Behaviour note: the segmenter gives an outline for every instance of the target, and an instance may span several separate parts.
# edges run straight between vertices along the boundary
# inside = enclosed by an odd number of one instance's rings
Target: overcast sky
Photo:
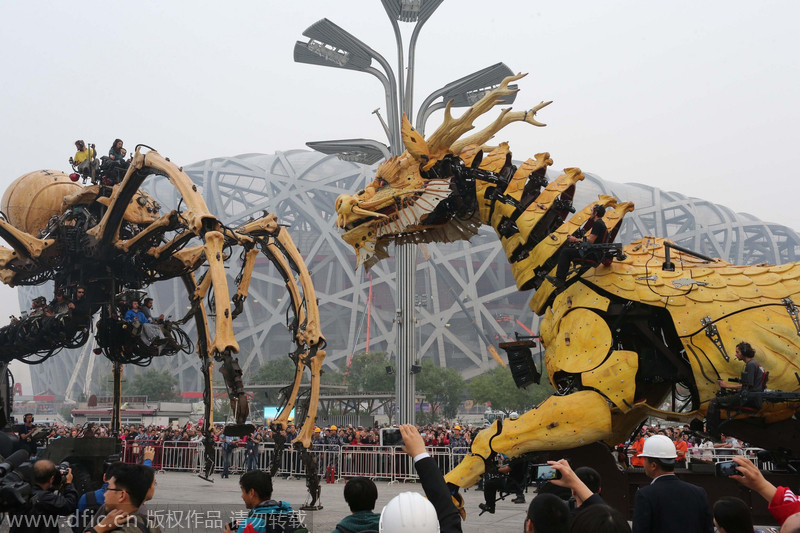
[[[508,140],[517,160],[548,150],[559,168],[576,166],[614,182],[638,182],[713,201],[800,230],[797,177],[800,160],[796,131],[800,120],[799,32],[800,2],[687,1],[659,2],[624,1],[576,2],[446,0],[422,29],[417,48],[415,104],[442,85],[501,60],[516,72],[527,72],[514,108],[527,109],[542,100],[555,101],[538,114],[546,129],[514,124],[494,140]],[[3,190],[20,175],[41,168],[69,171],[68,161],[78,137],[94,143],[103,156],[117,136],[130,148],[140,142],[154,147],[180,165],[213,157],[304,148],[305,141],[365,137],[386,142],[373,110],[377,108],[386,116],[382,85],[369,74],[293,63],[293,46],[310,24],[328,17],[396,64],[395,38],[379,0],[266,2],[260,1],[215,2],[174,0],[133,2],[0,2],[0,169],[0,185]],[[3,290],[1,318],[18,310],[12,292]],[[441,114],[430,119],[427,132],[432,132]],[[412,25],[401,23],[408,39]]]

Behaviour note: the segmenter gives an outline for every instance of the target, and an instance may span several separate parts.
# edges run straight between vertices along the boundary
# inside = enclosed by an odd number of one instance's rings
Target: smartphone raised
[[[380,431],[380,446],[402,446],[403,444],[402,436],[399,428],[382,428]]]
[[[737,470],[738,464],[731,460],[729,461],[723,461],[715,463],[715,475],[718,477],[728,477],[734,475],[740,475],[739,471]]]
[[[533,479],[537,481],[549,481],[555,479],[561,479],[561,474],[558,470],[547,464],[536,464],[532,466],[532,471]]]

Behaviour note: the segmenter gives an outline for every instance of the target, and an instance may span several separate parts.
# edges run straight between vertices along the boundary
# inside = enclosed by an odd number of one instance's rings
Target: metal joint
[[[785,306],[788,313],[796,329],[798,336],[800,336],[800,314],[797,307],[794,303],[791,297],[787,297],[780,300]]]
[[[711,318],[708,316],[701,319],[701,323],[705,330],[706,335],[717,348],[727,363],[730,359],[721,340],[718,329]]]

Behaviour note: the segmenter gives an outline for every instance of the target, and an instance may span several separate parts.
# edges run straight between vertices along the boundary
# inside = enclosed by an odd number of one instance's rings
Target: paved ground
[[[164,532],[186,533],[221,532],[223,526],[239,513],[245,512],[238,483],[238,476],[231,475],[230,479],[220,479],[219,475],[214,475],[214,483],[207,482],[190,473],[167,472],[157,474],[157,487],[154,499],[147,503],[148,512],[159,522]],[[468,515],[466,522],[462,523],[464,533],[483,533],[487,531],[520,531],[528,505],[510,503],[510,498],[497,503],[496,513],[479,516],[478,504],[484,501],[482,492],[469,490],[464,493]],[[331,533],[341,518],[350,513],[342,494],[344,481],[334,484],[322,484],[322,510],[304,513],[304,520],[311,533]],[[298,509],[306,502],[307,496],[305,481],[301,479],[293,480],[278,478],[274,481],[274,498],[290,502],[294,509]],[[376,506],[377,513],[393,497],[401,492],[412,491],[423,493],[421,485],[414,483],[392,483],[377,481],[379,496]],[[8,526],[5,522],[0,528],[0,533],[8,532]],[[72,531],[63,523],[60,531],[65,532]]]
[[[164,520],[165,531],[190,532],[221,531],[221,518],[217,518],[218,511],[227,521],[233,512],[244,509],[241,499],[237,475],[224,480],[215,475],[213,484],[190,474],[178,473],[157,474],[157,488],[155,497],[148,505],[152,514]],[[485,514],[479,518],[478,504],[483,502],[483,493],[469,489],[464,495],[468,514],[466,522],[462,523],[464,533],[482,533],[489,529],[493,531],[518,531],[522,526],[527,505],[510,503],[510,498],[497,504],[495,515]],[[333,484],[323,484],[321,502],[324,508],[318,511],[308,512],[305,516],[306,523],[312,533],[330,533],[341,518],[350,513],[342,494],[344,482]],[[274,497],[290,502],[296,510],[306,502],[307,494],[304,480],[290,480],[279,478],[274,481]],[[379,496],[376,506],[378,512],[393,496],[405,491],[423,492],[420,484],[412,483],[393,483],[377,481]],[[175,527],[180,513],[173,513],[173,524],[166,524],[169,509],[182,512],[180,527]]]
[[[238,513],[244,512],[237,475],[225,480],[214,475],[214,483],[209,483],[192,474],[171,472],[157,474],[157,489],[154,499],[147,504],[150,515],[160,522],[164,532],[186,533],[221,532],[222,526]],[[467,520],[462,525],[464,533],[485,533],[489,531],[520,531],[528,505],[510,503],[510,498],[497,503],[496,513],[479,516],[478,504],[484,501],[482,491],[469,490],[463,493],[466,502]],[[350,513],[342,495],[344,482],[322,485],[322,510],[305,513],[305,522],[312,533],[330,533],[341,518]],[[274,481],[274,497],[290,502],[296,510],[306,502],[307,494],[304,480],[291,480],[279,478]],[[394,496],[401,492],[410,491],[422,492],[421,485],[414,483],[393,483],[377,481],[379,496],[376,506],[378,512]],[[777,528],[760,528],[756,531],[776,532]],[[9,531],[6,523],[0,526],[0,533]],[[71,531],[66,525],[62,525],[62,533]],[[527,496],[529,502],[535,494],[531,491]]]

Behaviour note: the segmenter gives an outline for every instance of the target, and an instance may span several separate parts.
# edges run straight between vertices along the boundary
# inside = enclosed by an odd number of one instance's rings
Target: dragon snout
[[[335,204],[337,215],[337,227],[344,228],[351,223],[364,217],[387,218],[387,215],[378,212],[372,211],[362,208],[359,204],[359,199],[357,196],[342,194],[337,199]]]

